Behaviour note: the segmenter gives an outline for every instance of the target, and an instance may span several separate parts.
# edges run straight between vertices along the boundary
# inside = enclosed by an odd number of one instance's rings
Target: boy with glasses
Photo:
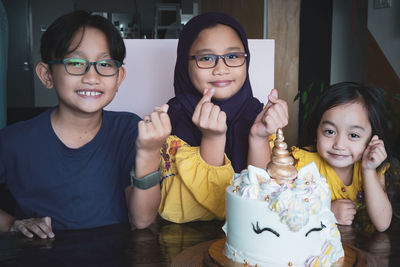
[[[55,88],[59,102],[58,106],[47,111],[31,120],[15,124],[0,130],[0,183],[6,182],[17,203],[16,213],[14,217],[0,210],[0,231],[19,231],[28,237],[53,238],[54,234],[53,230],[76,229],[84,229],[119,223],[129,223],[138,228],[145,228],[155,219],[160,199],[159,151],[171,129],[169,118],[167,114],[168,106],[164,105],[143,119],[132,113],[106,111],[102,109],[111,102],[126,74],[122,64],[125,57],[125,46],[117,29],[105,18],[82,11],[75,11],[57,19],[42,36],[41,45],[42,61],[36,67],[37,76],[47,88]]]

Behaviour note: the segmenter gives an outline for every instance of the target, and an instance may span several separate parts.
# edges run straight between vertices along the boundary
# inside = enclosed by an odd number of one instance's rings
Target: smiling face
[[[324,113],[317,129],[317,150],[319,154],[323,158],[337,171],[352,168],[352,165],[361,159],[366,146],[370,140],[372,131],[366,108],[361,103],[355,102],[341,105],[331,108]]]
[[[197,66],[195,60],[191,59],[189,61],[189,76],[196,90],[202,94],[203,90],[213,88],[215,89],[214,99],[219,100],[224,100],[228,99],[237,93],[243,85],[246,78],[246,63],[239,67],[228,67],[220,57],[217,64],[214,68],[206,69],[202,69]],[[209,54],[222,55],[234,52],[245,52],[244,46],[235,30],[228,26],[219,24],[216,26],[202,30],[192,45],[188,56]]]
[[[63,64],[53,64],[47,75],[48,80],[40,78],[47,88],[55,88],[57,92],[59,100],[59,106],[60,110],[67,110],[80,113],[88,113],[101,112],[102,108],[109,104],[114,97],[119,87],[125,76],[125,71],[122,66],[116,75],[109,77],[100,76],[92,65],[87,73],[81,76],[74,76],[67,73]],[[82,37],[82,28],[76,32],[69,48],[69,51],[74,50],[66,55],[64,59],[71,58],[81,58],[92,62],[107,59],[111,59],[107,38],[103,32],[93,27],[86,27]]]

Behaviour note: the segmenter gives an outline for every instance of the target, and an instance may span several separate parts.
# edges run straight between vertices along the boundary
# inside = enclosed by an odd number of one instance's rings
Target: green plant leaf
[[[306,91],[310,93],[311,92],[314,85],[314,82],[311,82],[308,87],[307,87],[305,91]]]
[[[307,91],[305,91],[302,93],[302,97],[301,101],[304,106],[306,104],[308,99],[308,95]]]
[[[294,98],[293,101],[294,102],[299,99],[300,95],[300,91],[298,91],[298,92]]]

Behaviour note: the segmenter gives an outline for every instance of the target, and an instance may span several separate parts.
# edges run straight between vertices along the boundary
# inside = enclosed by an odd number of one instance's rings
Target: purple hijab
[[[211,12],[196,16],[187,23],[180,34],[177,51],[177,58],[174,76],[174,85],[175,97],[169,100],[169,108],[168,113],[170,117],[172,126],[172,134],[177,136],[192,146],[200,146],[202,135],[200,131],[192,122],[192,116],[196,106],[202,97],[193,85],[190,79],[188,69],[188,59],[191,46],[200,32],[204,29],[220,24],[229,26],[236,30],[244,46],[247,57],[247,71],[246,79],[242,87],[235,95],[228,99],[223,101],[213,101],[213,103],[219,106],[227,114],[227,127],[225,152],[231,161],[235,172],[239,172],[243,169],[247,167],[248,143],[248,138],[250,129],[256,117],[263,107],[263,104],[253,96],[248,73],[250,58],[250,54],[246,35],[241,25],[233,18],[226,14],[215,12]]]

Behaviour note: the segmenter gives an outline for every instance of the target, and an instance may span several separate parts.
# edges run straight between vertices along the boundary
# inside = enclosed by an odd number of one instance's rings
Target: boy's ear
[[[118,78],[117,83],[118,89],[120,85],[125,78],[126,76],[126,72],[125,68],[121,66],[118,73]]]
[[[37,75],[45,87],[50,89],[54,87],[53,81],[49,65],[43,62],[41,62],[37,64],[35,69]]]

